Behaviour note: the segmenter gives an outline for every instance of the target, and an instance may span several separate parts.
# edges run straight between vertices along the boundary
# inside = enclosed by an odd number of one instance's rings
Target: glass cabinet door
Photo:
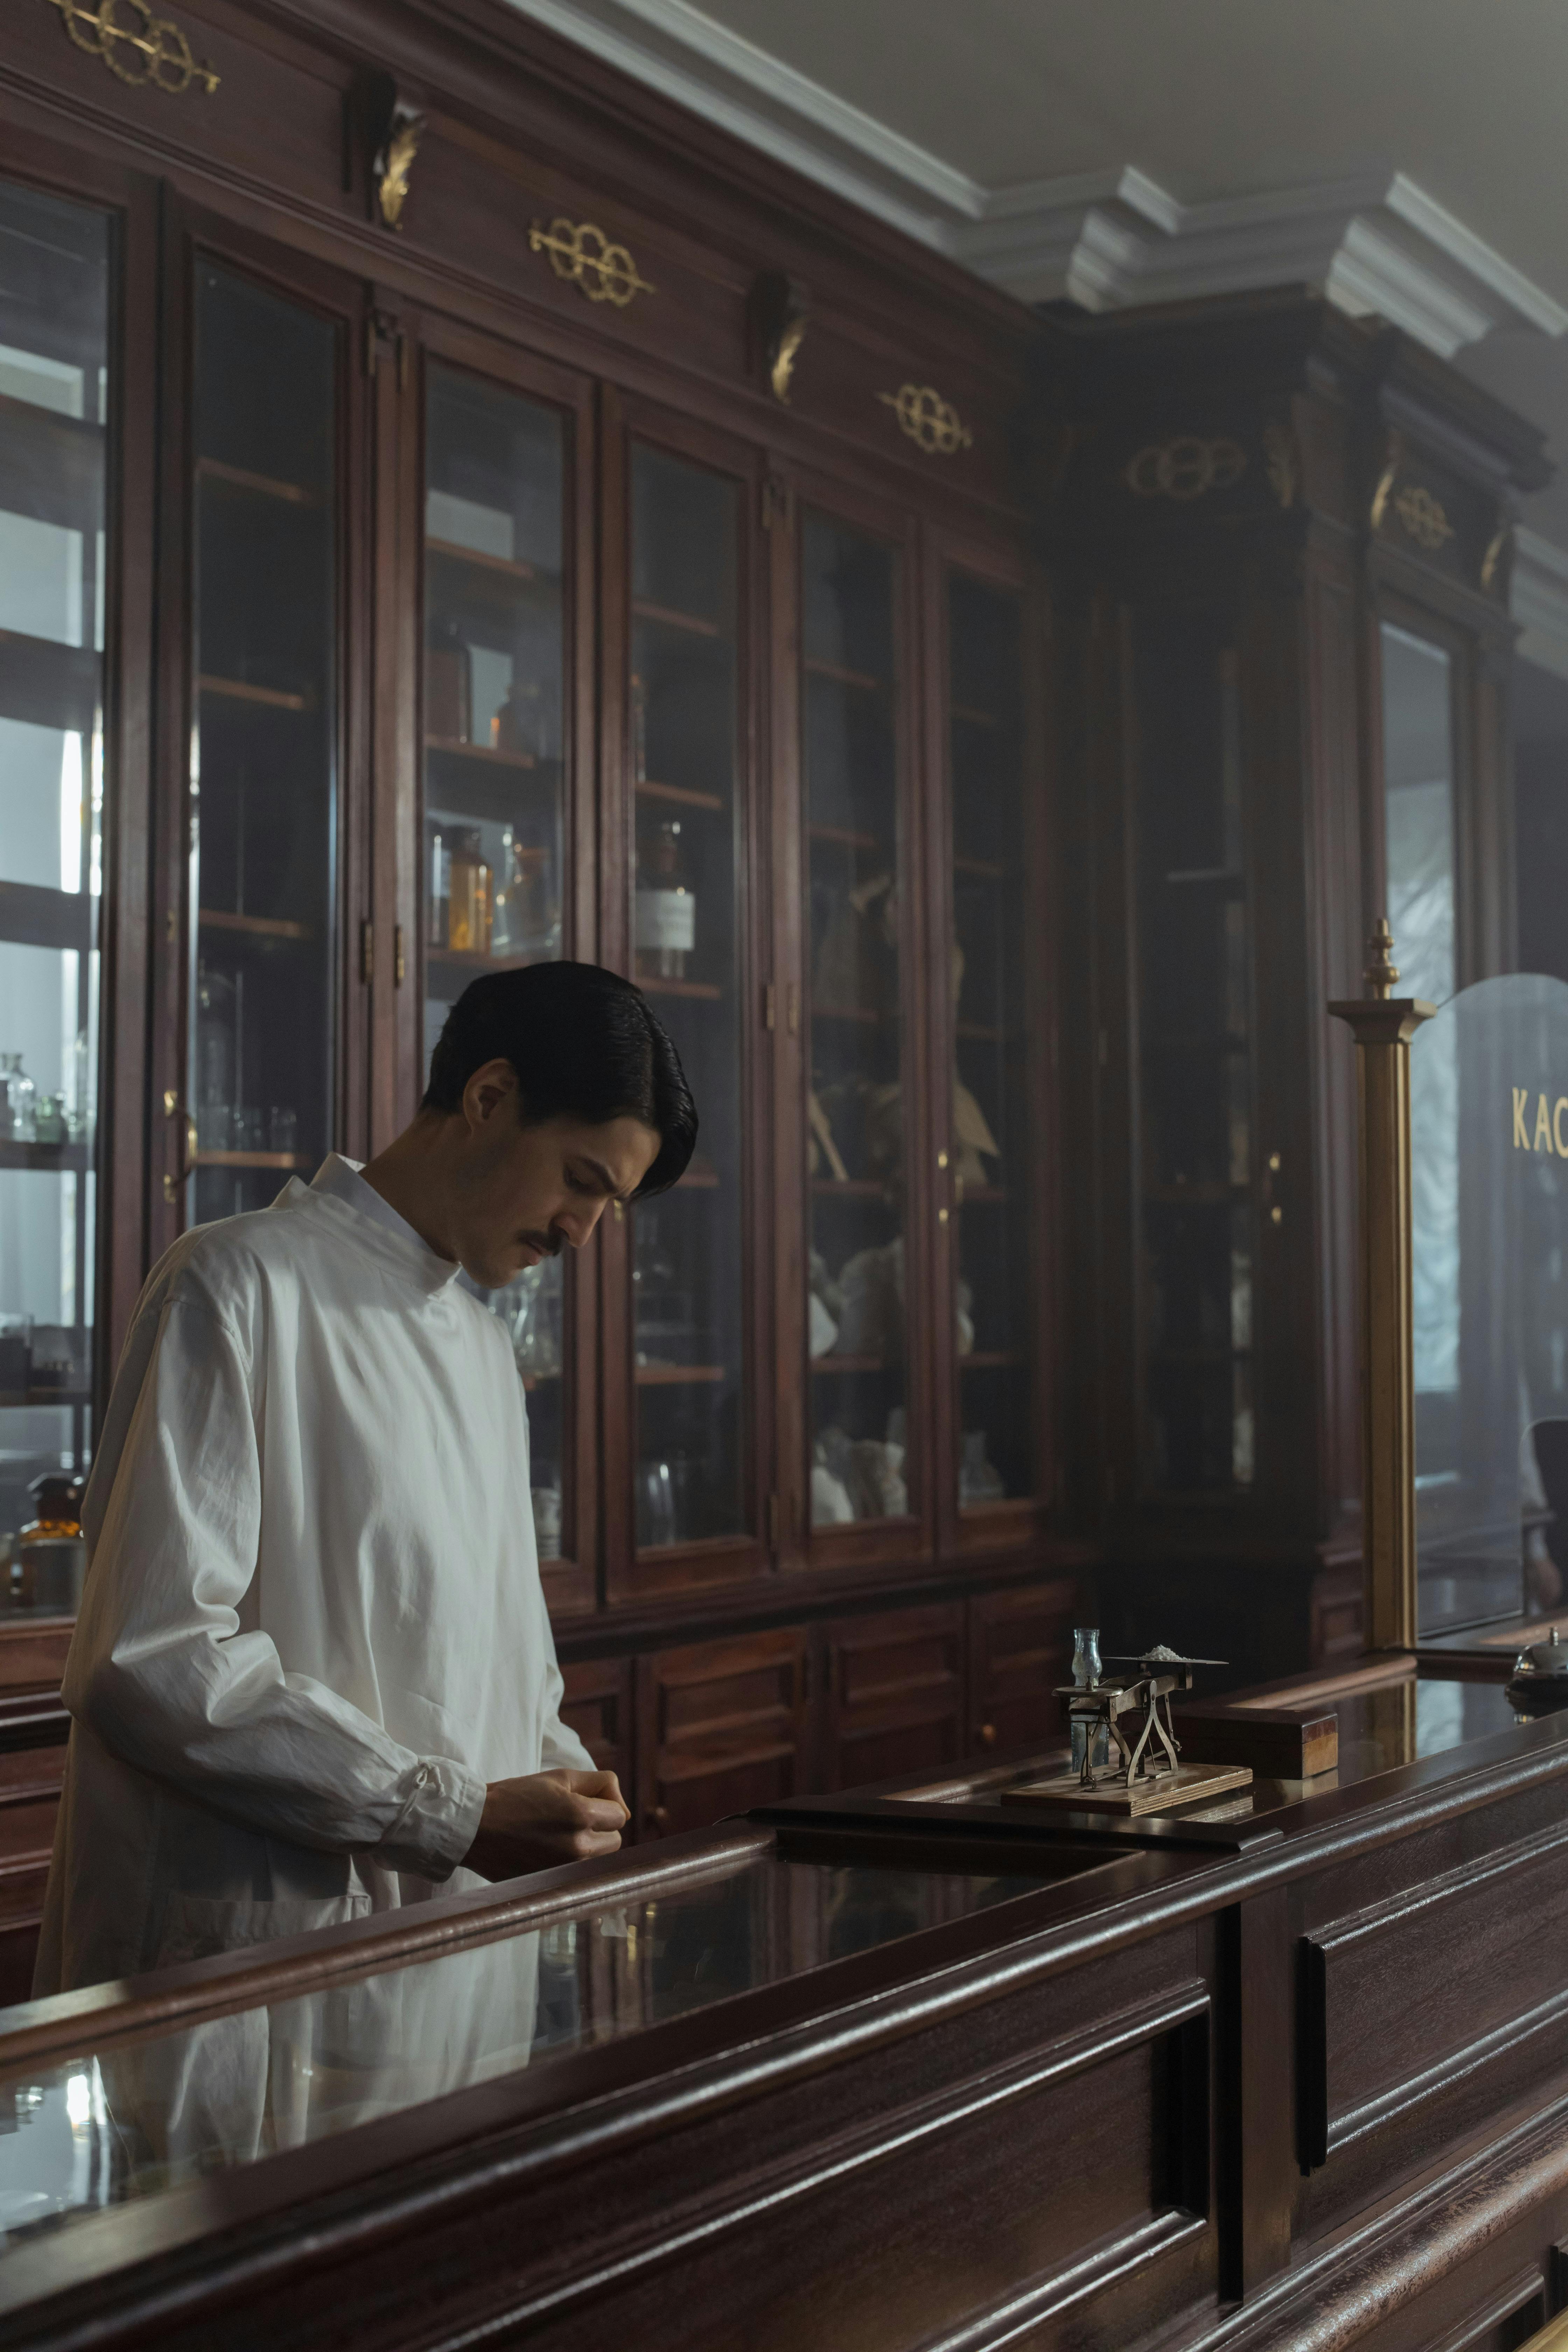
[[[807,978],[809,1234],[807,1326],[811,1399],[810,1516],[813,1528],[906,1517],[910,1510],[906,1286],[905,1050],[901,1013],[905,917],[900,906],[901,856],[895,553],[889,546],[826,515],[808,510],[802,524],[803,757],[808,887]]]
[[[566,427],[558,410],[431,359],[426,373],[425,551],[424,795],[422,838],[424,1073],[451,1004],[479,974],[558,958],[563,951],[563,518]],[[526,1270],[487,1301],[507,1326],[529,1402],[533,1512],[541,1559],[560,1559],[571,1538],[564,1496],[568,1271],[562,1258]]]
[[[1021,718],[1020,602],[1017,596],[956,571],[949,575],[947,599],[949,771],[953,940],[950,975],[953,1040],[949,1183],[955,1245],[954,1313],[959,1446],[956,1475],[959,1507],[969,1511],[1036,1492],[1031,1372],[1033,1301],[1025,919],[1027,901]]]
[[[338,817],[337,539],[340,337],[337,324],[212,263],[199,263],[195,288],[195,558],[190,766],[192,821],[189,1114],[195,1130],[188,1213],[198,1223],[267,1206],[291,1171],[313,1172],[334,1138]]]
[[[89,1458],[94,1300],[103,771],[102,710],[110,229],[103,214],[14,186],[0,185],[0,1612],[59,1612],[75,1609],[76,1581],[68,1562],[9,1539],[14,1531],[53,1513],[38,1482],[82,1475]]]
[[[742,1215],[743,1167],[740,1013],[743,999],[740,887],[742,851],[737,603],[739,505],[735,481],[642,443],[631,449],[630,754],[635,826],[633,928],[635,978],[674,1037],[700,1111],[700,1151],[678,1187],[632,1211],[632,1325],[636,1403],[635,1534],[639,1551],[737,1536],[749,1525],[744,1443],[749,1426]]]
[[[1253,1318],[1256,1224],[1250,912],[1245,836],[1239,660],[1231,617],[1212,605],[1145,611],[1138,622],[1135,666],[1137,743],[1131,814],[1136,879],[1140,1286],[1143,1372],[1142,1476],[1145,1491],[1194,1496],[1245,1493],[1254,1486]]]

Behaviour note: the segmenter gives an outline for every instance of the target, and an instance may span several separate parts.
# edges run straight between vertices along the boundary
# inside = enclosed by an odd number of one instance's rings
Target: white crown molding
[[[1026,301],[1068,299],[1093,311],[1293,284],[1314,287],[1352,315],[1380,314],[1445,359],[1499,327],[1527,328],[1554,337],[1568,329],[1565,310],[1404,174],[1383,170],[1351,180],[1184,205],[1135,166],[989,189],[681,0],[510,0],[520,12]]]
[[[1516,529],[1510,608],[1522,633],[1518,642],[1519,655],[1568,679],[1568,554],[1532,530],[1521,525]]]

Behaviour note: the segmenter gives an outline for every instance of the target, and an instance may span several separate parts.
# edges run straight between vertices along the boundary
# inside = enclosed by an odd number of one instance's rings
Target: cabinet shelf
[[[199,457],[195,467],[198,478],[302,508],[319,509],[322,502],[321,492],[302,484],[270,477],[209,457]]]
[[[820,657],[805,656],[803,667],[808,676],[820,677],[834,683],[865,691],[882,691],[888,682],[879,676],[859,671]]]
[[[729,803],[721,796],[694,789],[671,785],[648,780],[636,782],[634,789],[637,796],[685,807],[700,808],[720,814],[727,813]]]
[[[886,1359],[869,1355],[836,1355],[830,1354],[811,1360],[814,1375],[865,1375],[900,1370],[899,1364],[889,1364]]]
[[[817,1196],[884,1200],[887,1195],[887,1186],[879,1181],[873,1179],[854,1179],[812,1178],[811,1192]]]
[[[710,1164],[690,1164],[679,1179],[673,1190],[718,1189],[721,1181],[717,1171]]]
[[[814,1002],[810,1007],[812,1020],[827,1020],[868,1025],[880,1025],[887,1016],[871,1009],[825,1004]]]
[[[199,929],[223,930],[262,938],[303,940],[313,938],[312,927],[291,919],[248,916],[220,909],[203,908],[198,912]]]
[[[727,634],[719,622],[678,609],[665,606],[648,600],[633,598],[631,607],[633,616],[637,619],[716,640]]]
[[[0,1169],[79,1171],[87,1170],[91,1163],[91,1147],[84,1141],[41,1142],[0,1139]]]
[[[986,1184],[965,1186],[960,1205],[1002,1205],[1006,1203],[1010,1197],[1007,1188]]]
[[[533,754],[510,752],[461,739],[452,739],[427,735],[424,740],[426,753],[479,762],[493,768],[508,768],[517,771],[533,771],[540,764]]]
[[[964,856],[955,855],[952,859],[953,872],[969,877],[1001,882],[1006,878],[1007,869],[1002,863]]]
[[[1238,1360],[1249,1360],[1252,1351],[1250,1347],[1224,1345],[1187,1348],[1163,1346],[1150,1347],[1148,1353],[1150,1362],[1186,1368],[1209,1368],[1228,1365]]]
[[[980,1350],[976,1349],[959,1360],[961,1371],[987,1370],[1022,1368],[1026,1360],[1020,1350]]]
[[[0,880],[0,940],[6,943],[84,951],[91,948],[98,899],[87,893],[60,890],[45,886]]]
[[[1005,1042],[1007,1034],[1004,1029],[960,1020],[954,1024],[954,1034],[961,1040],[998,1044]]]
[[[316,707],[314,694],[275,688],[207,673],[198,675],[197,685],[202,695],[296,713],[311,712]]]
[[[726,1378],[725,1367],[714,1365],[647,1365],[635,1367],[635,1380],[637,1386],[668,1386],[720,1383]]]
[[[50,729],[89,735],[95,727],[100,697],[101,661],[97,652],[16,631],[0,630],[0,716]]]
[[[7,395],[0,395],[0,509],[67,529],[90,532],[100,525],[103,510],[104,426]]]
[[[89,1405],[92,1401],[91,1390],[85,1388],[30,1388],[24,1391],[0,1391],[0,1410],[19,1410],[44,1407],[79,1407]]]
[[[950,716],[967,724],[993,730],[1000,730],[1006,723],[999,713],[954,701],[949,704]]]
[[[496,956],[480,951],[431,946],[426,949],[426,964],[431,969],[474,973],[495,972],[526,968],[545,959],[531,954]]]
[[[426,537],[425,545],[427,555],[441,561],[469,567],[499,579],[507,579],[519,583],[534,583],[541,577],[535,567],[526,562],[500,557],[455,542],[433,537]]]
[[[1151,1203],[1178,1206],[1206,1206],[1227,1205],[1246,1199],[1251,1192],[1251,1184],[1212,1181],[1158,1185],[1147,1184],[1142,1187],[1142,1198]]]
[[[238,1151],[199,1150],[191,1157],[194,1169],[218,1168],[292,1171],[312,1171],[317,1163],[307,1154],[260,1150]]]
[[[636,976],[636,986],[646,994],[673,996],[709,1002],[721,1002],[725,992],[719,985],[702,982]]]

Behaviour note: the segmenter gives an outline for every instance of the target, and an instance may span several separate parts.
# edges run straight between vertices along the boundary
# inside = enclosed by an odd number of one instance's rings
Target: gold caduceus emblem
[[[197,64],[184,31],[171,19],[155,16],[148,0],[100,0],[95,11],[80,0],[49,0],[59,12],[70,39],[80,49],[101,59],[117,79],[132,87],[151,86],[175,96],[198,82],[209,95],[217,88],[220,78],[209,66]]]
[[[953,408],[932,386],[919,386],[906,382],[896,394],[879,393],[878,398],[894,410],[900,430],[927,455],[950,455],[972,446],[973,436]]]
[[[545,252],[557,277],[575,285],[591,301],[608,301],[620,308],[627,307],[638,293],[651,293],[657,289],[640,276],[627,248],[608,239],[601,229],[592,223],[575,225],[561,215],[552,221],[547,231],[538,221],[531,226],[529,242],[531,252]]]

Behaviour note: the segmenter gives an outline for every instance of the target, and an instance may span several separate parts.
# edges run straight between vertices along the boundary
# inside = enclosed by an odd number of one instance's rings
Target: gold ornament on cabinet
[[[384,142],[374,159],[373,169],[378,208],[385,226],[401,230],[404,206],[407,197],[413,164],[418,151],[426,118],[413,108],[401,104],[395,107]]]
[[[1403,438],[1396,433],[1390,433],[1386,446],[1385,464],[1374,490],[1369,515],[1369,527],[1375,535],[1381,528],[1404,457]]]
[[[973,446],[973,436],[952,405],[932,387],[905,383],[896,394],[880,393],[876,397],[895,411],[900,429],[927,455],[951,455]]]
[[[810,306],[805,286],[780,270],[759,275],[749,299],[749,320],[754,364],[760,367],[776,401],[790,405],[795,365],[806,334]]]
[[[1262,438],[1266,470],[1269,487],[1282,509],[1289,509],[1293,504],[1300,480],[1299,455],[1294,435],[1289,428],[1272,421],[1265,428]]]
[[[618,308],[626,308],[639,293],[652,293],[658,289],[641,277],[627,248],[612,241],[593,223],[576,225],[559,215],[546,228],[537,221],[531,226],[529,240],[531,252],[547,254],[555,275],[578,288],[591,302],[609,301]]]
[[[1394,502],[1394,509],[1405,531],[1425,550],[1435,552],[1454,534],[1441,502],[1424,486],[1410,485],[1399,492]]]
[[[147,0],[100,0],[95,11],[79,0],[47,0],[59,12],[71,42],[86,53],[100,58],[115,77],[132,88],[153,86],[170,95],[181,95],[195,83],[210,95],[219,86],[220,77],[210,66],[196,63],[184,32],[171,19],[155,16]]]
[[[1505,522],[1496,532],[1485,551],[1479,572],[1479,584],[1483,592],[1489,592],[1497,580],[1500,567],[1511,541],[1511,526]]]
[[[1247,455],[1238,443],[1226,436],[1178,436],[1161,445],[1151,444],[1137,451],[1124,468],[1123,480],[1128,489],[1142,497],[1164,497],[1182,502],[1195,500],[1212,490],[1232,488],[1247,469]]]

